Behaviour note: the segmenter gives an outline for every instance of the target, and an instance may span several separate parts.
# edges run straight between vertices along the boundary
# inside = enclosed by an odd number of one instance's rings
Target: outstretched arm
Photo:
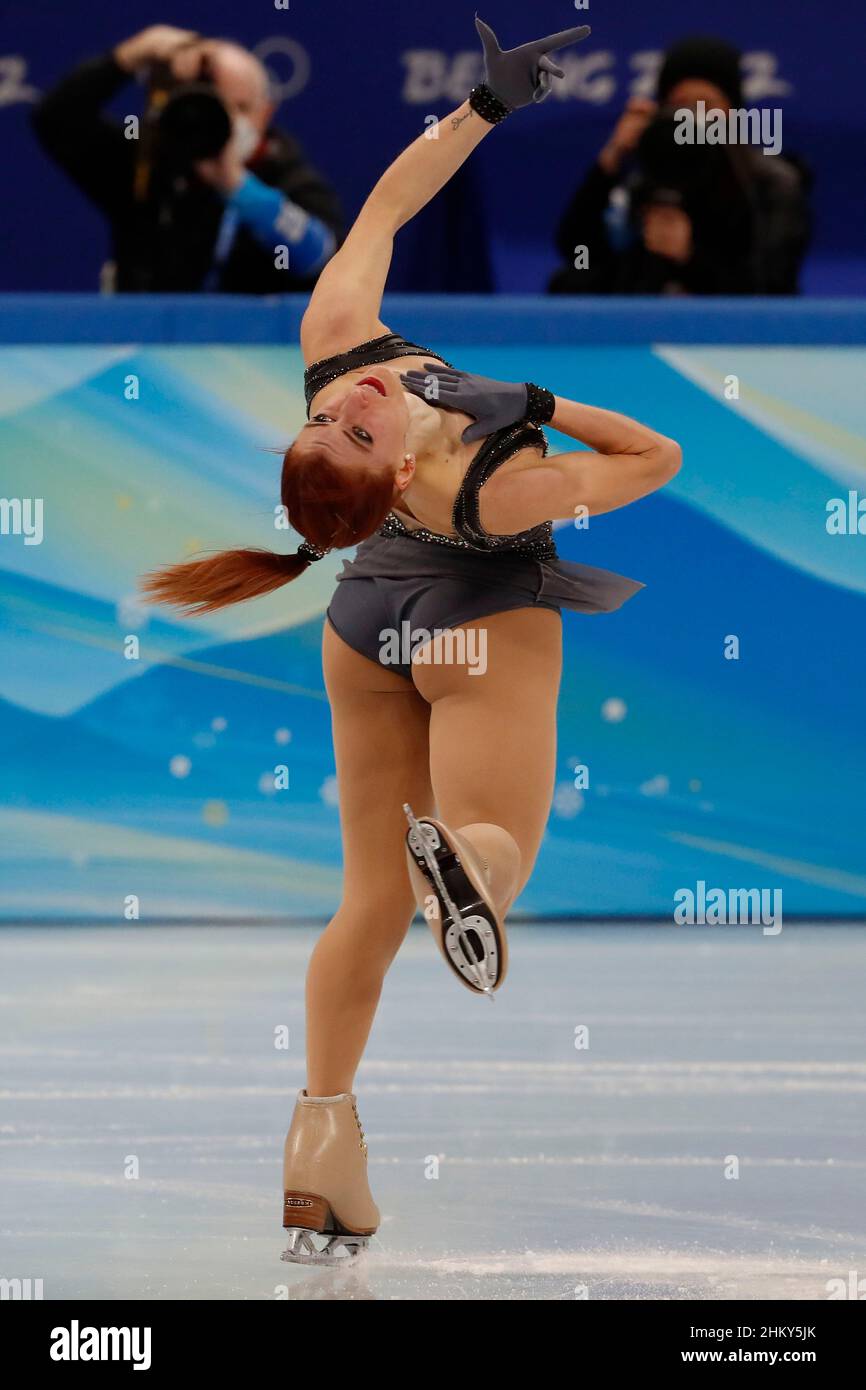
[[[479,116],[466,102],[408,146],[382,175],[363,206],[345,242],[320,275],[301,325],[301,344],[306,364],[343,350],[389,330],[380,322],[379,314],[396,232],[430,201],[494,127]]]
[[[388,331],[378,318],[396,232],[433,198],[497,122],[516,109],[544,99],[549,93],[552,81],[565,75],[549,56],[555,49],[579,42],[591,32],[587,26],[566,30],[511,50],[502,50],[492,29],[476,17],[476,27],[484,49],[485,83],[475,92],[484,94],[478,104],[484,115],[478,113],[471,98],[416,139],[384,173],[369,196],[343,246],[321,273],[301,327],[301,343],[306,363],[343,351],[359,342]]]

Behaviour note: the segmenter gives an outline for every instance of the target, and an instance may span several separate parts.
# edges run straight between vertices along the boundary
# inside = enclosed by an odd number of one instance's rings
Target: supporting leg
[[[428,707],[407,679],[376,665],[347,646],[326,623],[323,645],[323,662],[332,715],[344,857],[344,888],[341,904],[313,951],[307,975],[307,1091],[311,1096],[349,1093],[374,1017],[385,974],[407,932],[416,908],[405,867],[403,802],[410,800],[426,813],[434,808],[429,778]]]

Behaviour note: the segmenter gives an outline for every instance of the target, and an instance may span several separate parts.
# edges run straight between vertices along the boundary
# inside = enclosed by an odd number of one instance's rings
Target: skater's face
[[[396,484],[401,490],[408,482],[414,462],[407,461],[407,431],[411,420],[399,376],[388,368],[379,366],[357,380],[341,379],[317,398],[314,412],[294,442],[293,453],[302,456],[306,450],[321,449],[342,465],[364,469],[372,463],[394,465]]]

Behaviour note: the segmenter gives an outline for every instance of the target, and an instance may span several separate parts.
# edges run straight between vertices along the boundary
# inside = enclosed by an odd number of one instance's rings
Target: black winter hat
[[[740,51],[723,39],[697,36],[684,39],[673,45],[665,54],[658,80],[658,101],[663,104],[668,94],[680,81],[690,78],[703,79],[713,83],[725,93],[733,107],[740,107],[742,100],[742,90],[740,68]]]

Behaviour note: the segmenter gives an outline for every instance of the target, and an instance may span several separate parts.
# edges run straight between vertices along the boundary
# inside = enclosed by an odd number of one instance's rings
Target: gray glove
[[[510,50],[503,51],[492,29],[476,15],[475,24],[483,45],[485,64],[485,83],[500,100],[512,110],[544,99],[550,93],[551,77],[564,78],[564,72],[547,55],[554,50],[579,42],[591,33],[590,27],[585,25],[563,31]]]
[[[524,419],[527,413],[528,387],[527,383],[511,383],[462,372],[439,363],[424,363],[425,370],[414,369],[400,375],[400,379],[405,389],[431,405],[472,415],[477,422],[463,430],[462,441],[468,444]]]

